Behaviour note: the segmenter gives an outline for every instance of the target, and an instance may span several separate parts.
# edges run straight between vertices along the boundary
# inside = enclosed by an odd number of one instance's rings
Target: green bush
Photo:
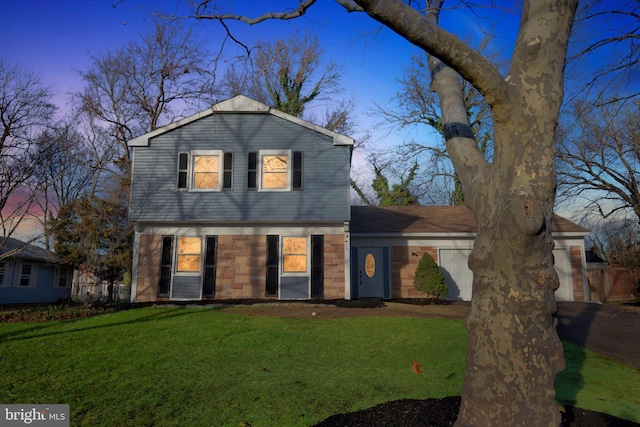
[[[414,282],[414,286],[418,291],[425,292],[428,296],[432,296],[438,298],[442,298],[446,296],[448,290],[443,273],[435,261],[428,253],[425,253],[420,260],[415,273]]]

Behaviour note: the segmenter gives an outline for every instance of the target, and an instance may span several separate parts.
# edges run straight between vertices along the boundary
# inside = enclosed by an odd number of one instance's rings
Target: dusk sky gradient
[[[183,0],[161,0],[155,1],[133,0],[52,0],[6,1],[0,16],[0,55],[3,59],[39,73],[46,84],[52,85],[56,94],[55,102],[64,112],[69,93],[81,90],[83,84],[76,70],[87,70],[90,65],[90,55],[122,47],[130,41],[138,41],[141,34],[153,28],[152,10],[159,10],[180,15],[186,13]],[[355,100],[358,105],[357,114],[360,121],[373,128],[381,119],[370,117],[373,104],[388,104],[398,89],[397,79],[419,50],[362,13],[349,13],[333,1],[322,0],[310,8],[307,16],[291,21],[271,21],[252,26],[241,23],[228,22],[234,36],[250,47],[258,39],[290,38],[296,31],[318,34],[320,42],[325,51],[325,59],[341,64],[344,74],[341,82],[345,90],[343,98]],[[185,20],[185,25],[192,27],[196,35],[206,41],[211,52],[217,52],[224,37],[223,28],[215,21]],[[233,12],[255,16],[268,10],[279,10],[296,4],[298,0],[280,0],[262,1],[229,2]],[[467,13],[461,16],[456,10],[455,21],[447,22],[447,13],[442,23],[463,37],[477,41],[482,35],[478,29],[478,20]],[[519,16],[507,13],[499,25],[507,27],[510,39],[497,39],[508,53],[516,34]],[[387,132],[374,129],[374,143],[383,143],[390,137]],[[238,52],[236,45],[227,40],[225,51],[230,55]],[[503,0],[505,5],[512,8],[519,0]],[[485,9],[480,15],[489,13]]]

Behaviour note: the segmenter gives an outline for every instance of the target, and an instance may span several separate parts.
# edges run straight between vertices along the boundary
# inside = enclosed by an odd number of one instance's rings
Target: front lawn
[[[113,313],[82,319],[36,323],[0,323],[0,403],[70,403],[72,425],[103,426],[309,426],[335,413],[358,410],[393,399],[440,397],[459,394],[464,376],[467,334],[461,321],[453,320],[378,317],[355,317],[335,320],[270,318],[238,315],[227,309],[146,308]],[[640,372],[569,345],[568,372],[558,379],[559,401],[632,419],[640,412]],[[411,370],[413,360],[420,362],[423,371],[419,376]],[[612,378],[605,382],[600,377]]]

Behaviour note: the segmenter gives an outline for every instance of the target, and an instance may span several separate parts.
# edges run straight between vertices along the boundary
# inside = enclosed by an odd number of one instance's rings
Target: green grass
[[[459,394],[464,376],[467,336],[462,321],[451,320],[375,317],[357,317],[333,320],[268,318],[237,315],[231,310],[168,308],[148,308],[114,313],[83,319],[37,323],[0,323],[0,403],[69,403],[71,408],[72,425],[101,426],[308,426],[336,413],[358,410],[393,399],[440,397]],[[640,412],[640,372],[568,345],[568,370],[558,380],[559,401],[632,419]],[[413,359],[421,364],[423,372],[418,376],[410,369]]]

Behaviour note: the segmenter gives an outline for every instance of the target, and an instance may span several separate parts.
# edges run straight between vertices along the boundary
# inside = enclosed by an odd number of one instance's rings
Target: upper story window
[[[263,150],[258,152],[250,152],[248,156],[248,172],[247,179],[248,189],[252,190],[271,191],[279,191],[302,190],[302,151],[280,150]]]
[[[183,152],[178,154],[178,189],[192,191],[213,191],[228,190],[232,188],[233,173],[233,153],[229,152],[224,153],[219,150],[196,150],[198,151]]]

